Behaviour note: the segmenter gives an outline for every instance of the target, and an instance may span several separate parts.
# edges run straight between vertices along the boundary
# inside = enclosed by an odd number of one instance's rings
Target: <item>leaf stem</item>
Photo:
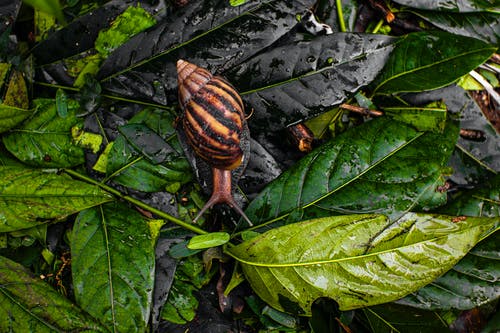
[[[339,27],[341,32],[346,32],[346,28],[344,19],[343,15],[342,6],[342,0],[336,0],[336,4],[337,12]]]
[[[73,170],[69,169],[63,169],[66,173],[74,177],[87,182],[93,184],[118,197],[154,214],[169,221],[195,233],[200,234],[207,234],[208,232],[194,225],[188,223],[166,213],[162,211],[148,205],[134,198],[124,194],[117,190],[109,186],[79,173]]]

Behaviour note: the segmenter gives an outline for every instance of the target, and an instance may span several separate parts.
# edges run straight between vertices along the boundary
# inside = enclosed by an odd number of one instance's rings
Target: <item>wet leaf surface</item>
[[[3,142],[6,148],[18,159],[27,164],[37,167],[71,167],[84,163],[84,154],[83,149],[73,143],[71,135],[71,128],[82,123],[77,116],[79,109],[79,103],[73,100],[68,102],[68,115],[64,118],[60,117],[58,113],[55,101],[48,99],[39,99],[34,101],[36,110],[33,116],[19,127],[11,130],[9,134],[3,136]]]
[[[478,242],[500,228],[499,218],[468,218],[458,221],[452,216],[429,215],[409,213],[392,224],[384,215],[355,215],[323,218],[306,221],[273,229],[249,241],[227,248],[226,252],[241,263],[245,275],[254,289],[261,298],[277,309],[309,315],[312,302],[319,297],[328,297],[334,299],[342,311],[392,301],[420,288],[448,270]]]
[[[8,166],[1,166],[0,171],[0,212],[0,232],[4,232],[25,229],[50,222],[60,220],[81,210],[112,200],[110,195],[95,186],[74,180],[67,176],[20,167]]]
[[[79,306],[103,323],[109,330],[121,332],[144,331],[147,325],[151,313],[150,306],[152,299],[154,283],[155,259],[155,247],[162,221],[147,220],[137,212],[131,210],[123,204],[116,203],[89,209],[82,211],[77,217],[72,235],[71,249],[72,257],[72,272],[76,301]]]
[[[2,305],[0,309],[0,317],[4,319],[0,321],[0,330],[4,332],[64,332],[75,331],[108,332],[108,330],[83,310],[79,308],[45,282],[36,277],[27,269],[21,265],[4,257],[0,256],[0,301]]]
[[[452,152],[457,136],[457,127],[450,123],[444,133],[418,132],[411,127],[387,118],[378,118],[332,140],[309,154],[293,167],[289,169],[272,182],[250,203],[245,212],[255,225],[269,221],[282,219],[292,213],[291,222],[296,221],[297,217],[293,218],[293,210],[301,210],[300,218],[304,219],[335,214],[370,212],[378,212],[388,214],[394,217],[418,205],[422,207],[433,207],[446,203],[446,194],[437,191],[437,187],[443,184],[443,168]],[[387,196],[396,192],[400,194]]]
[[[403,37],[398,43],[386,64],[381,74],[373,84],[375,93],[384,94],[429,90],[439,88],[450,84],[481,64],[493,54],[496,48],[484,42],[471,38],[438,31],[430,33],[426,32],[412,33]]]

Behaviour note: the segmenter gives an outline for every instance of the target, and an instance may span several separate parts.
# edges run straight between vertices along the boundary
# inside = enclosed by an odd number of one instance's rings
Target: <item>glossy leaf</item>
[[[67,116],[63,118],[59,116],[55,101],[47,99],[38,99],[33,102],[37,109],[34,115],[20,127],[14,129],[8,134],[3,137],[3,141],[7,149],[20,160],[27,164],[39,167],[69,167],[78,165],[84,162],[84,153],[82,148],[77,146],[72,142],[71,133],[71,128],[76,125],[81,124],[81,120],[76,116],[79,109],[79,104],[73,100],[68,101],[68,112]]]
[[[500,15],[497,13],[479,12],[473,13],[462,13],[440,12],[425,10],[412,10],[411,12],[417,15],[441,29],[448,32],[460,35],[476,38],[497,46],[500,46]]]
[[[407,94],[403,97],[407,102],[413,105],[420,105],[429,103],[438,100],[443,100],[450,112],[459,115],[460,123],[460,127],[464,129],[478,130],[484,134],[484,140],[469,140],[459,137],[456,147],[477,161],[476,162],[489,171],[500,171],[500,136],[484,115],[479,107],[471,96],[463,89],[454,85],[440,89],[416,94]],[[464,183],[460,181],[457,183]]]
[[[0,331],[5,332],[83,332],[108,332],[96,319],[91,317],[84,311],[76,306],[46,283],[34,275],[23,266],[4,257],[0,256],[0,304]]]
[[[178,58],[188,56],[190,61],[204,67],[209,63],[210,71],[215,66],[228,66],[247,58],[256,52],[270,45],[291,29],[296,23],[296,14],[303,14],[315,1],[303,0],[286,3],[279,1],[262,2],[253,1],[239,7],[233,7],[226,0],[210,0],[202,2],[193,2],[181,10],[174,11],[169,17],[152,29],[133,38],[125,45],[110,56],[100,69],[99,78],[109,82],[105,87],[122,95],[135,96],[143,96],[161,103],[165,97],[172,100],[165,92],[173,89],[176,84],[175,63]],[[178,31],[182,26],[182,34]]]
[[[295,210],[300,215],[287,222],[335,214],[370,212],[384,213],[395,217],[417,205],[424,207],[434,207],[446,203],[446,194],[438,191],[438,186],[443,184],[442,174],[446,163],[453,149],[457,136],[457,128],[450,123],[443,133],[419,132],[412,127],[388,118],[378,118],[344,133],[310,153],[266,187],[250,204],[244,212],[256,226],[268,221],[284,219]]]
[[[388,60],[383,71],[373,84],[375,93],[386,94],[401,92],[409,92],[429,90],[438,88],[448,85],[478,66],[485,61],[495,52],[496,48],[482,41],[469,37],[454,35],[449,33],[436,31],[431,33],[427,32],[412,33],[404,36],[398,43]]]
[[[79,17],[62,29],[52,33],[48,38],[34,47],[32,51],[37,60],[37,64],[49,64],[61,59],[68,58],[90,49],[94,47],[94,44],[100,31],[108,27],[111,22],[128,7],[136,3],[136,0],[112,0],[85,15]],[[161,1],[151,6],[148,2],[141,1],[141,7],[147,10],[151,13],[156,13],[157,18],[161,18],[165,13],[165,3]]]
[[[19,167],[3,166],[0,169],[0,233],[29,228],[52,221],[56,221],[87,208],[113,200],[111,196],[98,187],[74,180],[67,176]]]
[[[412,125],[420,131],[435,131],[439,132],[444,130],[447,118],[447,112],[446,105],[442,102],[436,102],[421,107],[411,106],[400,106],[380,107],[384,110],[385,114],[399,121]]]
[[[206,234],[194,236],[190,239],[188,245],[187,243],[187,248],[192,250],[203,249],[214,247],[222,245],[226,243],[230,240],[230,235],[225,232],[214,232]]]
[[[83,309],[100,320],[113,332],[140,332],[145,331],[149,320],[154,282],[155,258],[155,246],[161,224],[154,220],[148,222],[140,213],[122,204],[110,204],[82,211],[77,217],[71,238],[72,272],[76,301]]]
[[[477,12],[484,11],[490,9],[494,10],[495,8],[498,9],[498,2],[495,6],[495,1],[471,0],[454,0],[450,1],[446,0],[402,0],[394,0],[398,3],[410,7],[418,8],[428,10],[435,10],[455,12]]]
[[[162,191],[173,184],[182,185],[191,179],[191,172],[188,162],[184,156],[175,132],[174,123],[175,116],[168,111],[148,108],[138,113],[125,125],[118,128],[120,133],[109,152],[106,171],[113,181],[131,188],[145,192],[151,192]]]
[[[426,286],[397,302],[425,309],[454,309],[467,310],[492,301],[500,297],[500,290],[498,286],[500,279],[500,232],[497,232],[477,245],[456,265],[444,275]],[[444,207],[440,208],[440,212],[458,216],[473,216],[500,217],[500,176],[495,176],[486,187],[462,192],[449,204]]]
[[[309,41],[293,41],[271,49],[256,56],[224,73],[239,90],[246,102],[250,104],[255,111],[249,124],[253,128],[269,130],[277,130],[322,113],[341,103],[352,93],[371,82],[380,72],[392,51],[396,38],[382,35],[369,35],[350,33],[338,33],[324,36],[319,36]]]
[[[310,315],[311,304],[319,297],[328,297],[334,299],[342,310],[346,310],[389,302],[416,290],[430,282],[448,270],[478,242],[500,228],[500,218],[469,218],[458,221],[449,216],[408,213],[393,224],[383,215],[351,215],[310,220],[273,229],[251,240],[226,249],[227,253],[240,262],[246,277],[258,295],[269,304],[278,309]]]

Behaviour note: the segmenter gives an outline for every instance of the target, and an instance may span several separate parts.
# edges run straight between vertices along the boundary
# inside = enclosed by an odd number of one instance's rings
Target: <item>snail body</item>
[[[180,59],[177,63],[179,102],[182,112],[180,124],[187,143],[193,150],[197,156],[204,160],[212,169],[213,188],[211,197],[195,218],[194,222],[209,208],[218,203],[226,203],[234,209],[252,226],[251,222],[234,200],[232,195],[231,176],[231,171],[237,168],[244,162],[246,157],[242,148],[242,141],[248,128],[246,122],[243,103],[239,95],[232,85],[219,76],[215,76],[205,69]]]

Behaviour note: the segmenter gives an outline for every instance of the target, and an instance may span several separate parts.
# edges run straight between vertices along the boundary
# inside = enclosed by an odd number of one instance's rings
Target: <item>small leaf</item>
[[[397,120],[414,126],[421,131],[431,131],[442,132],[445,127],[447,116],[447,110],[446,105],[442,102],[434,102],[421,107],[411,106],[407,106],[381,107],[387,115]]]
[[[34,277],[25,267],[4,257],[0,256],[0,305],[0,331],[5,332],[80,332],[108,332],[97,320],[91,317],[84,311],[76,306],[46,283],[38,278]]]
[[[60,220],[71,214],[76,213],[84,209],[110,201],[112,197],[98,187],[74,180],[66,176],[18,167],[1,166],[0,171],[0,233],[29,228],[55,220]]]
[[[154,283],[155,257],[155,247],[157,239],[152,236],[158,236],[158,230],[149,229],[157,224],[148,225],[144,217],[136,211],[122,204],[117,203],[89,209],[81,212],[77,217],[71,238],[72,270],[76,301],[85,311],[98,318],[112,331],[119,332],[144,332],[148,323]]]
[[[240,262],[246,277],[258,295],[270,305],[277,309],[309,315],[311,304],[319,297],[329,297],[336,301],[342,311],[393,301],[422,287],[447,271],[479,241],[500,228],[500,218],[468,218],[457,221],[451,216],[408,213],[392,225],[384,215],[353,215],[323,218],[293,224],[273,229],[250,241],[226,248],[226,252]]]
[[[68,98],[66,94],[63,89],[59,88],[56,93],[56,105],[57,113],[61,118],[65,118],[68,114]]]
[[[230,235],[225,232],[213,232],[206,234],[202,235],[198,235],[191,238],[187,246],[188,249],[193,250],[204,249],[219,246],[227,243],[230,239]]]
[[[56,17],[62,24],[66,24],[66,23],[59,0],[23,0],[23,2],[30,5],[36,9],[42,11],[43,11]]]
[[[74,145],[72,141],[71,132],[71,128],[75,125],[81,123],[81,119],[75,117],[80,106],[77,102],[72,100],[68,101],[68,113],[65,118],[61,118],[58,114],[56,104],[54,100],[46,99],[39,99],[34,101],[34,103],[37,109],[34,115],[19,128],[13,129],[10,133],[3,137],[3,141],[7,149],[20,160],[30,165],[41,167],[70,167],[75,166],[84,162],[84,154],[83,149]]]
[[[478,66],[485,61],[495,52],[496,48],[482,41],[472,38],[438,31],[430,33],[425,32],[412,33],[402,37],[391,54],[381,73],[373,84],[375,93],[386,94],[401,92],[411,92],[435,89],[448,85]]]

